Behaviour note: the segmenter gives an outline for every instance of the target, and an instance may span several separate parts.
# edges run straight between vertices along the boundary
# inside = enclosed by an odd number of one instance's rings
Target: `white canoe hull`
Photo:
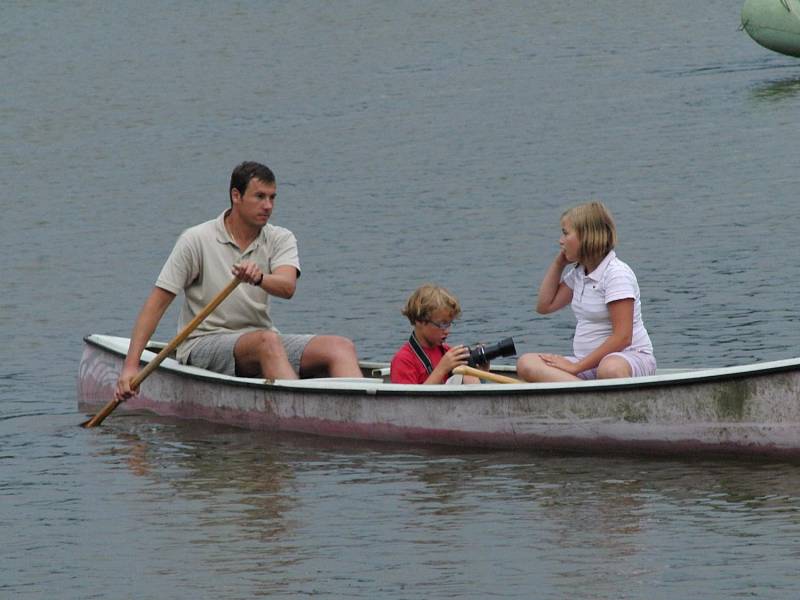
[[[466,446],[609,453],[687,454],[716,453],[758,456],[800,456],[800,358],[745,366],[661,374],[651,377],[566,384],[488,384],[464,386],[411,386],[386,383],[381,379],[319,379],[268,383],[258,379],[229,377],[182,365],[169,358],[143,382],[139,395],[119,406],[114,414],[130,411],[201,420],[266,431],[281,431],[359,439]],[[79,408],[93,413],[110,400],[129,340],[94,334],[86,338],[78,384]],[[145,351],[143,361],[149,361],[155,354]]]

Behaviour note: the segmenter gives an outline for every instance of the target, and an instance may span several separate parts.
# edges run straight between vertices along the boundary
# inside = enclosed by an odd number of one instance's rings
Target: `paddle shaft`
[[[147,365],[132,378],[130,388],[136,390],[140,385],[177,347],[181,343],[196,329],[239,284],[241,280],[235,277],[230,283],[181,330]],[[100,424],[122,401],[115,398],[108,402],[97,414],[81,425],[87,428],[91,428]]]
[[[514,378],[501,375],[463,365],[453,369],[453,373],[464,375],[470,375],[489,381],[497,383],[524,383],[524,382]]]

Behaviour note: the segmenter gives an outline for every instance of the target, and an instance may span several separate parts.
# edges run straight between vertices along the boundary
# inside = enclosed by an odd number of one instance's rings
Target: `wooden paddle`
[[[497,374],[463,365],[453,369],[453,373],[474,376],[489,381],[497,383],[525,383],[525,382],[514,378]]]
[[[131,382],[131,389],[136,390],[145,378],[149,376],[158,366],[167,357],[183,342],[194,329],[213,312],[216,308],[241,282],[240,278],[234,277],[231,282],[180,331],[140,372],[135,375]],[[100,424],[122,401],[114,398],[104,406],[100,412],[81,424],[84,428],[92,428]]]

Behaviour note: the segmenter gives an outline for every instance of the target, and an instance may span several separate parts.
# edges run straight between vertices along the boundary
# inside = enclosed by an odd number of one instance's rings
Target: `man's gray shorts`
[[[240,336],[247,332],[236,333],[210,334],[198,338],[188,357],[188,364],[228,375],[236,375],[234,351],[235,344]],[[299,334],[279,334],[282,343],[290,363],[295,372],[299,374],[300,363],[305,347],[315,335]]]

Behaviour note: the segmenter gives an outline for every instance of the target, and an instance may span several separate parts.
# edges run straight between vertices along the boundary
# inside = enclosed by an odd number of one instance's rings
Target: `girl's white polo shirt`
[[[579,359],[589,354],[611,335],[612,329],[607,304],[613,301],[630,298],[634,299],[632,344],[626,349],[653,354],[652,342],[642,322],[640,292],[635,274],[627,264],[617,258],[613,249],[601,262],[595,270],[587,275],[580,264],[574,265],[563,274],[562,281],[573,290],[571,306],[577,322],[573,343],[573,353]]]

